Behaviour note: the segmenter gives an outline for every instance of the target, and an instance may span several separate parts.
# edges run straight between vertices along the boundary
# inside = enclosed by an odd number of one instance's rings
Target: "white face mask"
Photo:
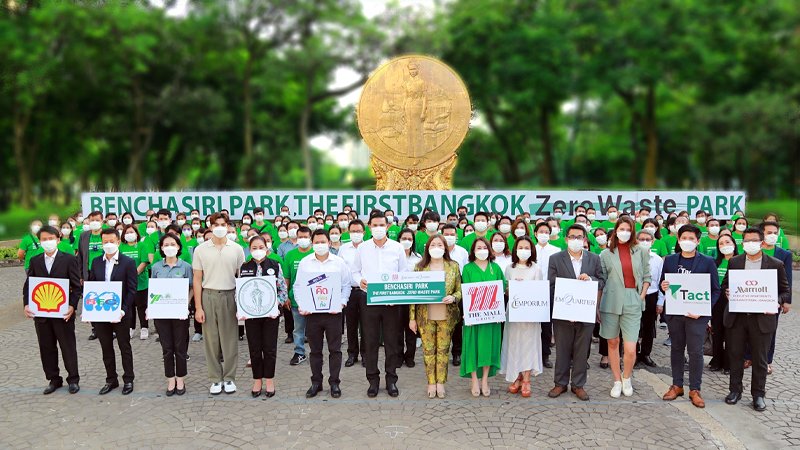
[[[494,226],[496,224],[497,220],[497,219],[493,217],[494,218],[490,218],[489,221],[490,225]]]
[[[343,220],[338,222],[339,227],[343,230],[347,229],[349,222],[345,220]]]
[[[429,248],[429,255],[434,259],[441,259],[445,253],[445,249],[438,247],[433,247]]]
[[[308,223],[308,227],[312,232],[316,230],[317,228],[317,223],[315,222],[311,222],[313,223]]]
[[[531,222],[531,218],[529,217],[525,217],[524,220],[526,223],[530,223]]]
[[[506,234],[510,232],[511,230],[511,225],[509,224],[504,223],[499,225],[498,229],[501,233]]]
[[[689,240],[681,240],[680,242],[679,240],[679,245],[682,251],[688,253],[689,253],[693,252],[696,248],[697,247],[697,243],[693,241]]]
[[[555,212],[552,216],[558,219],[559,219],[563,217],[563,213],[561,212]]]
[[[325,223],[328,227],[332,226],[333,224],[333,220],[326,220]]]
[[[125,241],[129,243],[133,243],[137,241],[137,235],[134,233],[126,233],[125,236]]]
[[[655,234],[656,230],[656,228],[655,227],[647,226],[642,229],[651,235],[651,236]]]
[[[205,240],[203,236],[198,236],[197,239],[196,239],[199,244],[201,244],[206,241]]]
[[[54,220],[52,219],[48,221],[48,225],[53,226],[53,227],[58,226],[58,220]]]
[[[438,230],[438,223],[434,222],[426,222],[425,225],[427,231],[432,233]]]
[[[712,235],[718,235],[720,231],[720,226],[710,226],[708,229],[709,234]]]
[[[418,224],[416,223],[410,223],[406,225],[410,230],[415,231],[419,230],[418,229]]]
[[[568,243],[568,249],[574,252],[577,252],[583,249],[583,241],[581,240],[569,240]]]
[[[658,226],[663,226],[664,220],[659,218],[660,219],[656,219],[658,224],[660,225]]]
[[[128,225],[132,224],[133,222],[133,221],[130,217],[126,217],[122,219],[123,224]]]
[[[476,221],[474,224],[475,229],[479,232],[483,232],[487,230],[488,226],[487,222],[482,220],[483,221]]]
[[[297,243],[300,248],[305,249],[309,248],[311,245],[311,239],[309,238],[297,238]]]
[[[628,242],[631,236],[631,232],[629,231],[619,231],[616,233],[619,242],[624,243]]]
[[[200,224],[192,224],[191,227],[193,231],[196,231],[200,229]]]
[[[181,227],[186,223],[186,220],[182,219],[178,219],[180,220],[176,220],[176,224]]]
[[[604,235],[600,235],[596,236],[596,242],[599,244],[597,245],[603,246],[607,244],[607,235],[603,234]]]
[[[589,221],[594,221],[596,219],[596,215],[594,214],[588,214],[587,217]]]
[[[89,228],[91,231],[95,231],[100,230],[102,226],[102,222],[98,221],[90,221],[89,224]]]
[[[66,237],[70,236],[71,232],[72,234],[72,229],[70,228],[62,228],[61,231],[63,236]]]
[[[652,242],[650,241],[640,241],[639,240],[638,245],[645,250],[649,251],[650,250],[652,246]]]
[[[489,255],[489,251],[486,249],[480,249],[475,251],[475,256],[478,260],[483,261],[487,259]]]
[[[57,240],[53,239],[49,239],[51,240],[42,241],[40,242],[43,249],[45,253],[51,253],[56,250],[58,244]]]
[[[156,232],[156,228],[152,227],[148,227],[147,229],[146,227],[146,232],[149,236],[150,235]]]
[[[611,220],[616,220],[618,217],[618,213],[616,212],[609,212],[608,214],[608,218]]]
[[[338,234],[331,234],[329,235],[331,243],[336,243],[340,242],[340,240],[341,236]]]
[[[237,237],[236,233],[232,232],[226,234],[226,238],[231,241],[235,242],[237,238]]]
[[[516,253],[518,257],[521,262],[527,261],[531,256],[532,252],[528,249],[518,249]]]
[[[292,239],[296,238],[297,236],[297,228],[291,228],[293,229],[288,229],[288,237]]]
[[[191,214],[190,218],[193,219],[197,219],[199,218],[199,214],[195,213],[193,214]]]
[[[559,235],[560,231],[560,228],[556,227],[555,227],[551,229],[551,239],[557,239]]]
[[[258,214],[254,217],[257,222],[263,222],[264,217],[263,214]]]
[[[758,254],[761,250],[761,243],[759,242],[744,242],[742,245],[744,251],[749,255],[754,255]]]
[[[224,237],[228,234],[227,227],[221,226],[217,227],[214,227],[212,231],[214,236],[220,239]]]
[[[318,244],[313,244],[313,248],[316,255],[323,256],[329,253],[329,245],[326,243],[316,243]]]
[[[257,249],[251,251],[251,255],[256,261],[260,261],[264,259],[266,257],[267,253],[265,249]]]
[[[170,222],[169,220],[158,220],[157,223],[158,227],[163,230],[164,229],[168,226],[169,226]]]
[[[526,230],[518,228],[519,229],[514,230],[514,235],[517,237],[521,237],[525,235],[526,234]]]
[[[724,255],[729,255],[733,253],[735,249],[735,246],[731,245],[727,245],[725,246],[721,246],[720,248],[720,252]]]
[[[449,247],[453,247],[456,243],[457,237],[455,236],[447,235],[449,236],[444,236],[444,238],[448,246]]]
[[[76,221],[79,222],[83,222],[84,218],[83,216],[79,215],[76,217]]]
[[[105,254],[110,255],[111,255],[115,254],[118,250],[118,244],[108,242],[110,243],[107,243],[103,244],[102,248],[103,248]]]
[[[117,223],[117,220],[115,219],[111,219],[107,221],[107,222],[110,227],[115,227]]]
[[[358,244],[362,242],[364,234],[359,232],[355,233],[351,233],[350,236],[351,240],[353,243]]]
[[[464,235],[467,236],[474,234],[474,231],[465,231]]]
[[[280,214],[282,217],[287,217],[289,216],[289,212],[287,211],[281,211]]]
[[[288,238],[288,232],[286,231],[279,231],[278,233],[278,237],[282,240],[284,240]]]
[[[538,244],[544,244],[550,241],[550,234],[540,233],[536,236]]]
[[[742,224],[737,224],[736,226],[735,224],[735,229],[740,233],[741,233],[746,230],[747,226],[748,225]]]
[[[412,241],[407,239],[399,240],[402,247],[406,250],[410,249],[412,246]]]
[[[385,238],[386,236],[386,227],[375,227],[371,229],[373,237],[377,240],[381,240]]]
[[[764,239],[766,244],[772,246],[776,245],[778,241],[778,234],[767,234]]]
[[[242,230],[241,232],[240,230],[240,235],[242,238],[246,238],[249,230]]]
[[[698,217],[697,219],[697,223],[701,225],[705,224],[706,222],[706,218],[704,217]]]
[[[161,248],[166,257],[174,257],[177,255],[178,251],[178,247],[172,246],[166,246]]]
[[[505,248],[505,244],[504,242],[500,242],[494,241],[496,242],[492,242],[491,247],[492,245],[492,249],[495,253],[499,253],[502,252]]]
[[[387,215],[385,216],[388,224],[392,224],[394,219],[394,217],[390,215]]]
[[[182,232],[184,236],[188,238],[192,236],[192,230],[190,229],[184,229]]]

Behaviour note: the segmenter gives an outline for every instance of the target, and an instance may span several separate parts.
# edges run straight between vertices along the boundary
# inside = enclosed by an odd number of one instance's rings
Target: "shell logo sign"
[[[32,293],[32,300],[36,305],[40,312],[58,312],[62,306],[67,302],[67,297],[63,288],[57,284],[52,282],[44,282],[35,286]]]

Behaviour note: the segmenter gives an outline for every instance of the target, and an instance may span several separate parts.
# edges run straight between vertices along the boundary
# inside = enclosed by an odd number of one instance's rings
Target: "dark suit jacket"
[[[77,254],[79,265],[81,270],[82,280],[89,280],[89,263],[88,259],[89,251],[89,242],[92,232],[88,230],[82,232],[79,238],[79,244]]]
[[[710,291],[712,308],[717,302],[720,295],[720,291],[718,271],[715,261],[710,257],[697,252],[695,257],[694,265],[691,269],[693,274],[710,274]],[[658,283],[658,289],[665,294],[667,294],[661,288],[661,284],[665,279],[665,275],[678,273],[678,268],[680,257],[680,253],[665,256],[662,272],[661,279],[652,281]]]
[[[789,293],[789,297],[786,303],[791,303],[792,297],[792,289],[791,289],[793,281],[792,259],[792,255],[790,251],[783,249],[779,247],[775,247],[774,257],[779,260],[783,262],[787,277],[787,280],[790,288]]]
[[[119,253],[118,262],[111,272],[111,281],[122,281],[122,307],[126,317],[130,317],[137,289],[137,270],[135,261],[131,258]],[[92,262],[91,270],[89,272],[88,281],[105,281],[106,258],[104,254],[102,256],[95,258]]]
[[[576,279],[579,274],[575,274],[573,268],[568,250],[564,250],[550,256],[548,264],[548,279],[550,283],[550,293],[551,305],[554,299],[556,278],[565,278]],[[583,250],[581,266],[581,273],[585,273],[590,276],[592,280],[598,282],[598,291],[602,291],[606,282],[602,277],[600,260],[599,256],[593,253]]]
[[[29,277],[36,277],[69,279],[69,305],[74,307],[77,310],[82,294],[81,282],[78,259],[73,255],[58,251],[55,256],[54,262],[50,272],[48,273],[46,267],[44,254],[40,254],[33,257],[32,256],[23,289],[23,304],[28,306],[29,300]]]
[[[761,269],[777,269],[779,302],[781,304],[790,301],[790,288],[783,262],[766,254],[762,254]],[[729,288],[729,278],[730,270],[741,270],[745,268],[746,254],[735,256],[729,260],[728,269],[723,280],[722,287],[723,291]],[[758,321],[759,327],[762,333],[771,333],[775,331],[777,327],[777,321],[774,315],[764,314],[755,315]],[[729,303],[725,309],[723,320],[724,325],[727,329],[733,327],[738,317],[746,315],[743,313],[733,313],[729,311]]]

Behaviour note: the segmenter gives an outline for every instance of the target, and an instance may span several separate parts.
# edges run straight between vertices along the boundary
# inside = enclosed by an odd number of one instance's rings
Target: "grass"
[[[777,200],[748,202],[746,207],[748,219],[751,224],[758,224],[767,213],[776,213],[779,217],[781,226],[786,235],[798,236],[798,215],[799,201],[795,199],[788,199],[786,200]]]
[[[62,221],[79,209],[80,205],[76,204],[66,206],[47,203],[37,204],[33,209],[25,209],[15,206],[6,211],[0,212],[0,240],[20,239],[28,229],[32,220],[37,219],[41,219],[45,225],[50,214],[54,213],[58,214]]]

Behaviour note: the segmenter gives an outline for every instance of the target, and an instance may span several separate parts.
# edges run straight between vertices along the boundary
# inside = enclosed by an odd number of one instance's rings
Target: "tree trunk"
[[[305,188],[310,191],[314,186],[314,179],[313,160],[309,143],[308,130],[311,111],[312,107],[311,103],[307,101],[303,108],[300,116],[299,133],[299,138],[304,167],[306,173],[305,184]]]
[[[32,111],[21,112],[19,104],[15,104],[14,117],[14,154],[20,185],[20,203],[23,208],[28,209],[33,206],[32,179],[32,166],[26,161],[25,142],[25,136]]]
[[[550,186],[554,184],[555,180],[553,166],[552,143],[552,139],[550,127],[550,109],[546,105],[540,106],[540,128],[543,160],[541,168],[542,184],[545,186]]]
[[[657,164],[659,155],[656,119],[655,83],[650,83],[647,88],[645,112],[644,129],[646,140],[646,155],[644,175],[644,188],[655,188],[657,183]]]
[[[641,159],[642,152],[639,137],[639,124],[641,123],[641,119],[640,115],[634,106],[631,110],[631,115],[629,129],[629,136],[631,148],[633,155],[633,160],[630,166],[630,183],[635,186],[638,186],[641,182]]]
[[[253,150],[252,121],[252,96],[251,85],[253,58],[252,51],[248,51],[248,55],[244,70],[243,89],[243,118],[244,166],[242,173],[243,175],[243,187],[248,188],[253,188],[254,171]]]

